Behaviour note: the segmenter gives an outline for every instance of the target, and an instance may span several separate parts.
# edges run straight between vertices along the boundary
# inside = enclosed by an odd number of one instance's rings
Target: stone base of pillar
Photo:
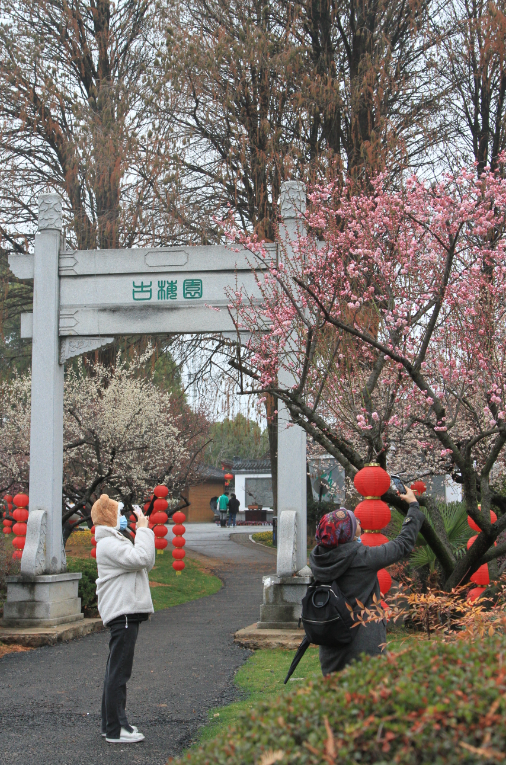
[[[260,620],[257,625],[258,629],[283,629],[292,630],[298,628],[301,614],[301,602],[312,579],[310,575],[279,576],[273,575],[263,577],[263,603],[260,607]]]
[[[10,576],[6,578],[7,584],[7,599],[4,604],[2,626],[7,627],[48,627],[82,620],[84,616],[81,612],[81,600],[78,596],[78,585],[82,573],[63,573],[59,574],[32,576]]]

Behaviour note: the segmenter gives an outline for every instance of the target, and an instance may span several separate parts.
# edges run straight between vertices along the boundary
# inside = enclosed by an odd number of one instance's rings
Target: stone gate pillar
[[[264,577],[264,591],[259,627],[265,629],[296,628],[301,610],[301,601],[310,580],[310,572],[307,566],[307,506],[306,461],[306,433],[301,427],[292,423],[286,406],[279,401],[278,409],[277,512],[278,516],[277,547],[277,575]],[[293,245],[304,232],[300,214],[306,210],[306,190],[303,182],[292,181],[281,184],[280,210],[282,219],[280,257],[289,260],[293,255]],[[289,388],[297,382],[287,367],[279,369],[278,380],[282,388]],[[286,353],[291,353],[288,347]]]
[[[33,260],[34,293],[33,302],[32,367],[29,493],[30,500],[26,542],[21,561],[21,576],[7,577],[7,600],[4,606],[3,626],[49,626],[83,619],[77,590],[81,573],[66,573],[66,561],[62,538],[63,399],[64,367],[59,358],[59,275],[58,270],[62,221],[62,200],[56,193],[39,196],[38,229]]]

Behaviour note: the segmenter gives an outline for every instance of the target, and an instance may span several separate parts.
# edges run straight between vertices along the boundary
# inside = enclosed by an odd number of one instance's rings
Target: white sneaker
[[[133,732],[138,733],[138,728],[134,725],[131,726],[133,730]],[[101,735],[102,737],[106,738],[107,735],[106,732],[102,732]]]
[[[124,728],[121,728],[120,737],[116,739],[106,737],[106,741],[109,743],[134,743],[142,741],[146,738],[141,732],[135,730],[131,733]]]

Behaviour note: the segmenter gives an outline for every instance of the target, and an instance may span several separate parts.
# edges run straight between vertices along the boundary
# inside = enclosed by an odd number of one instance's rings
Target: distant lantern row
[[[29,496],[23,493],[19,493],[13,497],[10,495],[5,495],[4,500],[7,509],[4,511],[3,528],[3,533],[7,535],[12,533],[15,535],[11,543],[15,549],[13,553],[13,559],[21,559],[26,540],[28,514]]]

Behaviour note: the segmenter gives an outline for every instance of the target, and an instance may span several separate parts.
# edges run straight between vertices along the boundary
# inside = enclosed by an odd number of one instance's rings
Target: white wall
[[[234,492],[241,503],[240,506],[240,515],[238,515],[238,520],[244,520],[243,513],[248,504],[246,500],[245,484],[247,478],[271,478],[270,474],[249,474],[243,473],[245,474],[236,474],[234,479],[235,487]]]

